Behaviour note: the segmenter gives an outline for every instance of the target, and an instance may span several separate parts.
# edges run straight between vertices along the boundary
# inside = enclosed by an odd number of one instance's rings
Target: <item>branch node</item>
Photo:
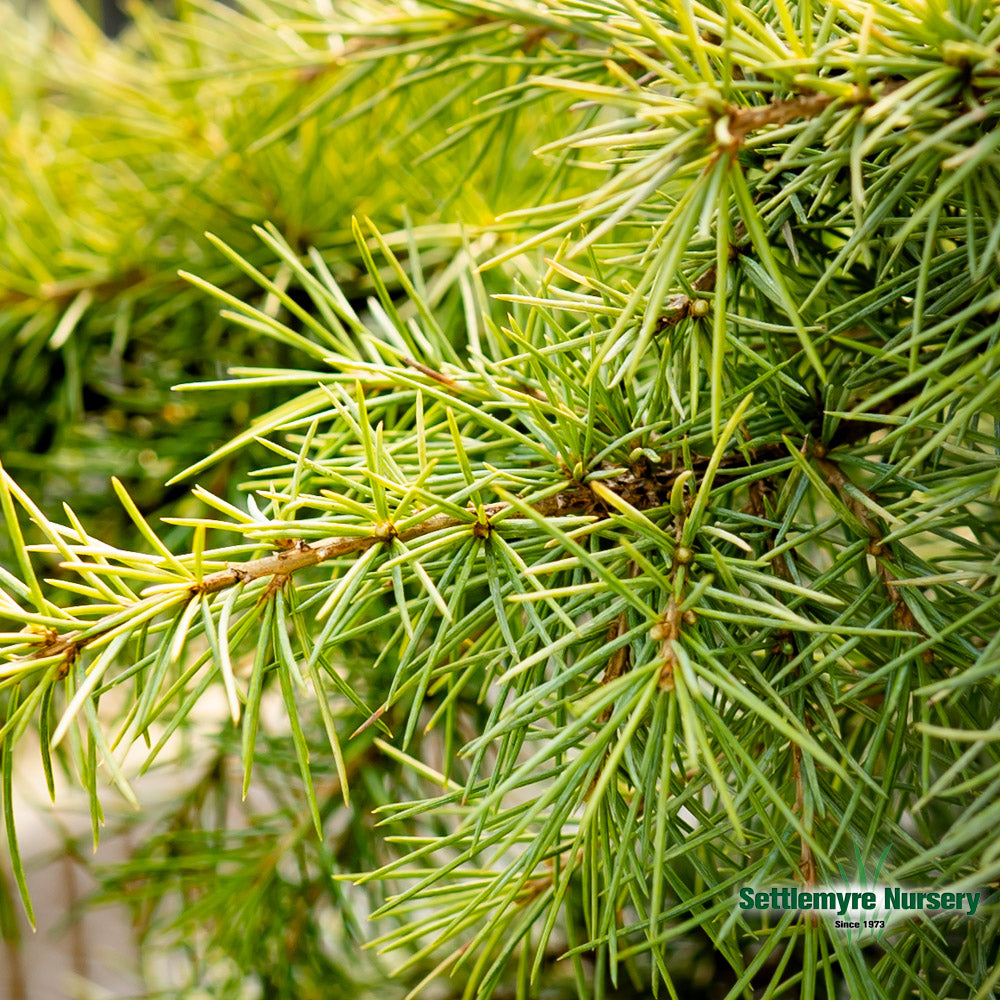
[[[395,526],[392,522],[386,521],[376,525],[372,536],[379,541],[385,542],[389,542],[398,537],[398,532]]]
[[[651,639],[660,643],[660,651],[663,662],[660,673],[659,686],[661,690],[669,691],[674,690],[675,684],[674,674],[679,662],[674,646],[674,641],[680,638],[681,625],[684,618],[675,599],[671,597],[661,620],[652,626],[649,633]]]

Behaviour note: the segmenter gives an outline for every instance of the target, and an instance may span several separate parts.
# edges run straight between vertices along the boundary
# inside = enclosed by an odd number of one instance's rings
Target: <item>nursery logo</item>
[[[979,909],[983,894],[981,890],[964,892],[936,890],[913,890],[880,882],[889,847],[885,849],[875,864],[871,879],[867,877],[863,854],[855,842],[856,876],[851,878],[844,865],[838,862],[842,883],[820,888],[789,886],[743,887],[739,890],[739,906],[740,910],[813,911],[832,921],[835,928],[845,933],[849,942],[878,941],[892,922],[918,913],[933,912],[962,914],[971,918]]]

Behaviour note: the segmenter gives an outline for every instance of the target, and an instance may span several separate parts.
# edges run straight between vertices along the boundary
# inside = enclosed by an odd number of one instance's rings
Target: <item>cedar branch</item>
[[[205,576],[202,581],[189,586],[190,599],[202,594],[211,594],[266,578],[287,578],[298,571],[353,554],[359,554],[394,538],[409,542],[442,530],[467,524],[472,533],[483,530],[471,509],[467,520],[443,513],[436,514],[400,533],[391,524],[379,525],[370,536],[329,538],[280,550],[259,558],[232,565]],[[664,506],[668,501],[674,483],[683,470],[671,468],[671,455],[665,455],[662,469],[629,471],[604,482],[632,506],[645,510]],[[601,518],[610,516],[605,504],[582,482],[570,482],[566,489],[534,505],[534,512],[544,517],[586,514]],[[85,638],[78,632],[69,633],[45,643],[27,658],[38,659],[62,656],[70,663],[88,645],[102,636],[114,626],[103,628],[87,627]],[[874,427],[864,421],[843,421],[834,437],[821,452],[824,457],[834,447],[863,439]],[[756,449],[752,455],[753,464],[770,461],[788,454],[783,443],[775,443]],[[741,455],[735,455],[719,467],[717,477],[731,478],[745,473],[746,465]],[[502,501],[484,506],[487,521],[502,513],[515,519],[524,516]],[[693,460],[695,471],[705,468],[709,460],[704,455]],[[822,457],[818,460],[835,469],[835,465]]]

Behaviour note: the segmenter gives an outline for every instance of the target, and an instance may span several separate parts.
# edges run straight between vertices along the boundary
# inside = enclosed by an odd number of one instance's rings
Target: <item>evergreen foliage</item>
[[[110,475],[127,480],[144,512],[186,492],[162,484],[244,426],[249,413],[275,404],[283,395],[258,386],[253,401],[201,395],[194,406],[169,391],[179,381],[222,377],[229,365],[292,366],[300,361],[287,345],[226,323],[213,302],[177,272],[194,272],[240,298],[254,297],[258,286],[203,237],[209,231],[266,271],[277,259],[251,228],[269,219],[298,250],[319,249],[348,296],[362,304],[370,289],[351,234],[351,214],[369,215],[388,233],[417,222],[413,237],[431,270],[444,266],[463,245],[456,218],[477,226],[541,193],[551,170],[530,155],[532,147],[562,134],[542,117],[513,133],[504,111],[468,128],[474,143],[449,137],[449,125],[474,114],[476,98],[517,82],[525,71],[502,61],[469,63],[482,34],[499,56],[519,43],[469,28],[464,17],[413,18],[396,24],[383,4],[350,12],[354,37],[342,38],[339,21],[310,10],[233,9],[223,4],[183,6],[174,20],[137,5],[134,28],[118,43],[108,42],[73,3],[55,3],[52,18],[25,20],[6,4],[0,7],[0,171],[0,338],[14,348],[0,356],[0,393],[6,401],[4,463],[42,501],[56,506],[68,496],[106,531],[120,535],[122,523],[107,514]],[[218,493],[247,469],[241,462],[218,469],[211,484]],[[279,287],[297,295],[290,271],[279,268],[269,274]],[[281,309],[278,299],[261,294],[255,303],[269,313]],[[388,28],[397,33],[393,46],[375,44]],[[505,170],[517,170],[518,184],[505,185]],[[276,24],[294,13],[294,27]]]
[[[35,128],[44,157],[5,194],[4,380],[29,402],[47,348],[65,352],[65,400],[133,338],[212,363],[224,334],[241,358],[225,377],[184,387],[210,433],[234,399],[255,413],[251,425],[174,477],[187,486],[227,468],[219,489],[201,486],[162,531],[114,481],[137,544],[97,536],[67,505],[59,520],[6,470],[0,488],[12,557],[2,576],[3,781],[7,844],[25,905],[30,907],[10,802],[13,747],[35,727],[51,789],[55,767],[90,792],[95,844],[110,786],[136,806],[130,764],[177,769],[178,794],[130,865],[106,874],[104,898],[130,901],[150,952],[172,947],[187,955],[190,981],[165,995],[387,996],[382,971],[416,995],[448,976],[463,996],[691,996],[707,970],[719,997],[995,997],[999,912],[895,922],[877,942],[851,942],[823,920],[740,912],[741,885],[826,885],[884,855],[886,878],[920,887],[984,888],[1000,880],[998,658],[1000,17],[987,1],[586,0],[317,4],[252,1],[236,11],[199,2],[171,23],[145,11],[121,45],[102,42],[61,3],[66,56],[5,67],[6,102],[23,108],[60,78],[49,121],[22,115],[4,157]],[[225,699],[207,767],[185,774],[169,748],[213,690]],[[131,94],[128,135],[73,72],[79,64]],[[77,156],[104,165],[74,189]],[[127,138],[147,154],[135,163],[114,150]],[[224,233],[203,243],[196,233],[224,218]]]

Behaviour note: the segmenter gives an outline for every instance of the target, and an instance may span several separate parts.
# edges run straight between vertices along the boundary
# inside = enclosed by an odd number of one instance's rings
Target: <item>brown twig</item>
[[[729,107],[729,131],[735,142],[741,146],[749,134],[764,127],[784,125],[799,119],[808,119],[818,116],[838,98],[828,93],[811,93],[788,99],[777,100],[761,105],[749,107]]]
[[[674,643],[680,639],[683,622],[694,623],[694,615],[692,611],[682,612],[676,596],[679,581],[683,592],[683,578],[679,579],[680,571],[692,562],[695,554],[682,543],[683,531],[687,510],[686,505],[681,513],[674,518],[674,538],[676,543],[672,557],[669,579],[671,584],[675,589],[660,620],[650,631],[650,638],[660,642],[660,652],[663,663],[660,670],[659,685],[662,690],[673,690],[675,685],[675,673],[679,662]]]
[[[762,479],[750,484],[749,492],[748,512],[764,520],[768,515],[766,496],[775,490],[769,479]],[[795,791],[794,811],[800,818],[804,817],[804,786],[801,767],[802,751],[800,746],[793,741],[790,745],[792,752],[792,768]],[[817,871],[815,858],[806,836],[800,834],[800,855],[799,870],[805,886],[810,887],[816,884]],[[783,629],[778,631],[770,651],[771,655],[791,659],[796,655],[793,632]],[[777,576],[788,582],[795,582],[783,553],[777,553],[770,560]],[[766,551],[773,551],[773,540],[769,532],[765,542]],[[812,725],[807,711],[802,720],[807,729]]]
[[[805,836],[800,835],[800,871],[805,887],[815,886],[817,875],[816,865],[812,850]],[[792,752],[793,772],[796,794],[794,810],[799,817],[804,817],[804,788],[801,767],[802,751],[800,746],[793,742],[791,746]]]
[[[846,476],[835,462],[827,458],[827,449],[820,445],[813,449],[812,460],[824,476],[827,482],[836,492],[870,538],[867,551],[875,559],[878,574],[893,608],[893,620],[899,629],[916,633],[926,639],[926,634],[916,619],[895,583],[897,578],[892,566],[892,555],[884,539],[884,534],[880,521],[852,491],[861,491]],[[924,662],[932,662],[934,653],[926,649],[922,655]]]
[[[601,685],[606,685],[625,674],[630,669],[630,646],[626,644],[614,650],[611,654],[601,679]],[[621,637],[626,632],[626,617],[623,611],[614,621],[607,632],[606,639],[609,644]],[[609,704],[598,717],[598,723],[603,724],[611,717],[613,706]]]
[[[418,371],[435,381],[451,389],[455,389],[459,386],[453,379],[445,375],[433,368],[426,365],[407,356],[400,355],[400,359],[405,365]]]
[[[396,538],[406,543],[447,528],[468,525],[470,531],[482,537],[483,529],[471,509],[468,521],[443,513],[433,515],[400,533],[391,523],[380,524],[371,535],[329,538],[281,549],[259,558],[235,564],[205,576],[200,583],[189,584],[190,596],[217,593],[239,584],[245,585],[260,579],[280,577],[286,579],[296,572],[335,559],[361,553]],[[673,468],[668,454],[660,464],[638,471],[629,470],[603,482],[629,504],[642,511],[666,505],[678,476],[685,470]],[[600,518],[609,516],[604,504],[585,484],[572,483],[563,491],[534,505],[535,513],[544,517],[585,514]],[[78,631],[53,638],[39,646],[28,658],[35,659],[64,656],[68,665],[90,643],[104,635],[112,626],[102,630],[91,625],[83,638]],[[842,443],[853,442],[863,437],[865,429],[859,433],[854,421],[844,420],[822,454]],[[751,457],[755,464],[787,456],[786,446],[778,441],[754,450]],[[735,454],[722,462],[716,474],[720,479],[742,475],[747,465],[742,455]],[[511,518],[525,517],[502,501],[484,506],[487,521],[502,513]],[[848,482],[834,463],[823,457],[818,457],[831,482]],[[697,472],[708,464],[708,457],[699,456],[693,460],[693,470]],[[665,635],[674,629],[668,608],[664,615]],[[683,562],[682,547],[678,545],[674,558]],[[873,531],[873,539],[881,536]]]
[[[675,671],[678,664],[678,658],[674,646],[674,641],[680,638],[683,617],[675,598],[671,595],[666,609],[658,622],[650,631],[651,638],[660,642],[660,655],[663,662],[660,670],[659,685],[661,690],[673,691],[675,684]]]

